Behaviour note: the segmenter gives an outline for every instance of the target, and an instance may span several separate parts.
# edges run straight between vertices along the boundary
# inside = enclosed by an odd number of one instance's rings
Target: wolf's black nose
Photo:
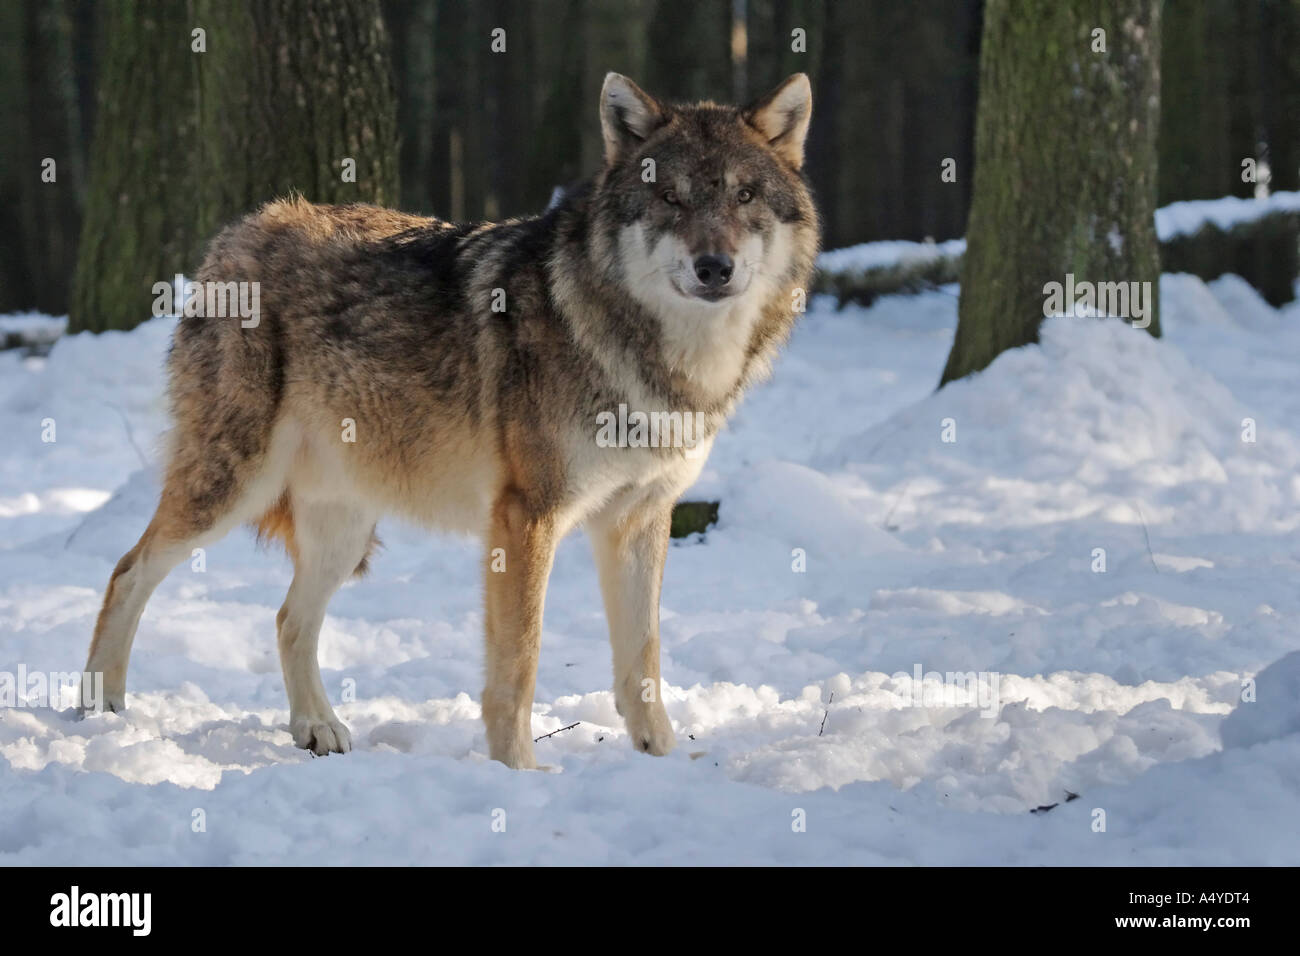
[[[734,265],[732,259],[725,255],[710,255],[698,256],[694,261],[693,266],[698,280],[708,288],[717,288],[726,284],[730,279],[733,273]]]

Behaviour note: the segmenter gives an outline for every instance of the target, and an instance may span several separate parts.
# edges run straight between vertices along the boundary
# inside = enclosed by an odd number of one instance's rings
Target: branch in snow
[[[828,700],[828,705],[826,710],[825,710],[818,736],[821,737],[823,734],[826,722],[829,712],[829,704],[833,702],[834,692],[832,692]]]
[[[580,724],[580,721],[564,727],[560,728],[550,733],[546,734],[534,739],[534,743],[535,743],[576,727]]]

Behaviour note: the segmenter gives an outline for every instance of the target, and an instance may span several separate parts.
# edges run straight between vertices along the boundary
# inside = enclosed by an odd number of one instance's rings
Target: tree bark
[[[395,96],[387,35],[377,0],[196,0],[195,24],[207,30],[207,53],[195,55],[199,63],[199,134],[201,169],[197,183],[200,232],[206,237],[232,219],[270,200],[297,191],[310,201],[328,203],[367,202],[390,206],[398,204],[398,145]],[[355,182],[344,180],[344,160],[355,161]]]
[[[296,192],[315,202],[397,204],[398,175],[396,107],[386,37],[377,0],[195,0],[189,5],[171,0],[113,0],[107,11],[108,48],[98,86],[98,111],[86,211],[78,256],[70,326],[71,330],[129,329],[149,317],[155,283],[195,271],[205,241],[222,226],[266,201]],[[344,176],[344,160],[355,161],[355,182]],[[196,50],[195,29],[203,29],[203,51]]]
[[[1264,122],[1272,191],[1300,189],[1300,100],[1300,0],[1269,0],[1261,6],[1261,33],[1263,50],[1259,72],[1263,83],[1260,111]]]
[[[393,66],[398,96],[398,126],[401,136],[399,179],[401,186],[401,209],[429,215],[435,211],[431,191],[436,169],[434,160],[435,90],[434,40],[437,28],[435,0],[384,0],[383,6],[385,22],[391,41]]]
[[[732,84],[731,45],[731,0],[700,0],[694,3],[684,3],[679,0],[657,0],[647,23],[646,44],[651,53],[646,62],[644,88],[665,99],[686,101],[705,100],[726,101]]]
[[[1159,256],[1154,224],[1156,197],[1156,141],[1159,118],[1160,6],[1156,0],[989,0],[985,12],[976,131],[974,184],[956,336],[940,385],[987,367],[1002,351],[1037,341],[1049,281],[1064,284],[1069,273],[1079,282],[1149,282],[1152,299],[1151,334],[1160,335],[1158,304]],[[1105,30],[1105,52],[1094,52],[1094,29]]]
[[[129,329],[150,317],[153,284],[184,270],[198,238],[191,174],[197,131],[195,89],[196,55],[190,52],[191,20],[184,5],[164,0],[113,0],[104,7],[107,47],[97,88],[97,106],[85,212],[77,255],[69,323],[69,331]]]

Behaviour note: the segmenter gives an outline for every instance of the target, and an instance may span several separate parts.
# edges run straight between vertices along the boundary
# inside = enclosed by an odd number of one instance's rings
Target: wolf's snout
[[[729,282],[734,270],[734,262],[729,256],[709,254],[697,257],[694,261],[693,266],[695,274],[700,283],[706,287],[712,289],[720,288]]]

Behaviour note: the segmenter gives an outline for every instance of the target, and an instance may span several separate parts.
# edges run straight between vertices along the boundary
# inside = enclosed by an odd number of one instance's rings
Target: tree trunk
[[[434,42],[437,26],[435,0],[385,0],[383,5],[386,28],[391,39],[393,64],[398,96],[398,127],[401,133],[399,180],[401,185],[401,209],[429,215],[435,210],[431,192],[436,166],[434,161],[435,93]]]
[[[473,117],[465,105],[474,101],[470,80],[470,58],[468,51],[471,33],[470,8],[457,0],[436,0],[434,51],[435,90],[434,168],[438,175],[431,187],[433,214],[443,218],[459,221],[471,218],[466,206],[466,175],[464,147],[467,127]],[[481,35],[478,40],[486,49],[488,38]]]
[[[1300,99],[1300,0],[1274,0],[1261,6],[1261,32],[1263,48],[1259,72],[1263,83],[1260,111],[1264,121],[1272,191],[1300,189]]]
[[[701,0],[687,4],[679,0],[657,0],[647,23],[646,44],[651,53],[646,62],[644,88],[665,99],[686,101],[705,100],[726,101],[732,85],[731,46],[731,0]]]
[[[542,129],[542,134],[551,136],[550,147],[566,158],[578,160],[571,179],[593,174],[604,162],[604,144],[598,117],[599,96],[605,74],[612,71],[627,75],[644,88],[660,95],[651,78],[651,57],[647,57],[647,35],[655,5],[651,0],[614,4],[599,0],[584,0],[575,12],[577,23],[566,31],[569,39],[564,49],[564,58],[548,76],[559,92],[568,86],[574,90],[570,108],[577,112],[564,117],[557,129]],[[580,156],[575,156],[575,144],[581,142]],[[566,132],[565,127],[576,129],[575,135]]]
[[[488,69],[484,71],[482,111],[484,124],[485,192],[484,218],[492,220],[538,212],[545,206],[550,190],[528,196],[528,167],[532,159],[531,150],[520,145],[533,142],[532,124],[537,111],[534,105],[537,91],[534,76],[535,41],[531,9],[505,0],[492,0],[485,8],[491,25],[484,31],[485,39],[496,27],[505,30],[506,52],[488,54]]]
[[[806,154],[806,170],[819,198],[823,248],[834,248],[845,231],[840,224],[849,211],[840,209],[838,203],[825,199],[834,196],[840,171],[844,165],[838,119],[843,113],[842,99],[846,90],[844,79],[847,41],[843,21],[845,9],[828,0],[824,1],[822,38],[815,72],[813,116],[808,135]]]
[[[78,250],[69,325],[70,331],[128,329],[149,318],[153,284],[184,270],[197,239],[191,172],[197,135],[195,89],[196,54],[190,52],[191,19],[184,4],[160,0],[113,0],[104,8],[107,49],[97,87],[98,98],[85,213]]]
[[[80,140],[81,124],[73,65],[72,18],[66,0],[26,1],[19,5],[23,15],[22,52],[26,109],[19,114],[25,117],[25,128],[9,141],[21,158],[19,216],[23,235],[28,237],[18,252],[29,288],[30,301],[38,310],[58,315],[68,312],[68,279],[75,268],[77,237],[85,191],[85,144]],[[42,178],[48,167],[52,182]]]
[[[1002,351],[1037,341],[1049,283],[1086,282],[1150,282],[1151,310],[1149,333],[1159,336],[1158,291],[1159,263],[1154,221],[1156,197],[1156,140],[1159,117],[1159,0],[989,0],[985,12],[976,131],[974,186],[956,337],[940,385],[988,366]],[[1097,28],[1105,31],[1105,52],[1094,52]]]
[[[86,213],[78,256],[70,327],[74,330],[129,329],[150,316],[154,284],[195,270],[205,241],[224,224],[274,198],[296,192],[313,201],[397,203],[398,157],[395,96],[378,0],[337,0],[328,4],[297,0],[196,0],[189,6],[167,0],[113,0],[107,14],[108,48],[98,86],[99,98]],[[355,175],[344,175],[345,160],[355,164]]]
[[[395,98],[387,38],[378,0],[334,0],[328,4],[303,0],[196,0],[195,23],[207,30],[207,53],[198,54],[201,171],[196,183],[199,199],[199,228],[205,238],[232,219],[272,199],[297,191],[310,201],[328,203],[367,202],[390,206],[398,203],[398,147]],[[344,175],[354,162],[355,182]]]

